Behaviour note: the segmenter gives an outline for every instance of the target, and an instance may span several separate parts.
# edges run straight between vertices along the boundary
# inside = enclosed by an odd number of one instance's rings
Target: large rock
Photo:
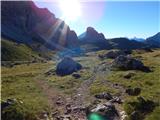
[[[56,74],[62,76],[72,74],[72,73],[77,71],[81,69],[82,67],[82,65],[78,63],[71,58],[70,57],[66,57],[59,63],[58,64],[56,70]]]
[[[115,67],[125,70],[140,70],[146,72],[150,72],[150,69],[148,67],[144,66],[144,65],[140,60],[132,58],[133,57],[121,55],[117,57],[113,62],[112,66]]]

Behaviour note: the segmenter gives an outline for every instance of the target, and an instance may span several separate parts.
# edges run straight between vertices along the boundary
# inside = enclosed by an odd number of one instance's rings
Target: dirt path
[[[116,85],[111,82],[106,80],[106,76],[110,73],[111,65],[108,63],[103,63],[105,64],[100,64],[95,66],[93,70],[93,75],[92,73],[91,79],[90,77],[87,81],[86,79],[83,83],[82,82],[80,86],[75,93],[75,95],[73,99],[74,100],[74,104],[77,105],[82,106],[80,105],[85,105],[85,103],[88,97],[92,97],[90,95],[90,91],[89,89],[92,84],[96,79],[97,76],[100,80],[101,78],[101,82],[103,82],[106,86],[114,88],[119,90],[121,92],[119,93],[124,93],[125,91],[124,92],[124,87],[120,85]]]
[[[41,74],[40,74],[34,78],[35,81],[39,87],[42,91],[42,92],[47,99],[48,101],[51,112],[55,111],[55,108],[59,107],[59,109],[63,109],[62,107],[55,103],[60,99],[61,99],[62,103],[65,103],[65,98],[67,97],[63,95],[65,94],[63,94],[48,83],[49,82],[45,77],[45,73],[54,68],[51,67],[49,68],[48,69],[41,72]]]
[[[113,87],[113,88],[117,89],[123,93],[124,93],[124,88],[121,86],[116,86],[111,82],[106,80],[106,76],[110,73],[110,64],[106,63],[102,63],[102,64],[95,65],[95,66],[92,71],[92,75],[89,79],[82,82],[80,86],[75,92],[72,96],[66,96],[49,84],[44,75],[47,72],[53,68],[50,68],[44,71],[39,75],[35,77],[35,80],[38,86],[41,88],[44,95],[47,99],[50,106],[52,112],[55,111],[55,107],[58,110],[59,114],[59,115],[63,115],[65,113],[66,109],[66,105],[69,104],[74,108],[75,107],[85,107],[86,103],[89,97],[89,103],[96,99],[92,96],[90,96],[90,91],[89,89],[92,84],[96,79],[96,77],[98,77],[103,81],[101,82],[105,82],[105,85],[109,87]],[[75,113],[70,113],[70,115],[74,115],[76,117],[80,118],[80,116],[83,118],[84,114],[79,113],[75,115]],[[59,104],[57,104],[57,101],[62,102]],[[83,119],[80,120],[85,120],[85,118]]]
[[[92,76],[87,80],[85,80],[85,81],[81,83],[80,87],[76,90],[75,94],[72,99],[74,100],[73,103],[75,105],[82,106],[86,104],[86,102],[87,98],[91,97],[90,95],[90,91],[89,89],[92,84],[96,79],[97,76],[101,76],[102,68],[103,70],[102,65],[96,65],[93,70],[92,72]],[[110,69],[109,71],[109,66],[107,69],[106,67],[105,75],[109,73]],[[89,100],[94,100],[94,98],[93,98]]]

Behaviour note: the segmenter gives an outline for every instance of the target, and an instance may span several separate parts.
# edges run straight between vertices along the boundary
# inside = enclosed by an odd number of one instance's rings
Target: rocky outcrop
[[[62,76],[72,74],[72,73],[77,71],[81,69],[82,67],[82,65],[78,63],[71,58],[70,57],[66,57],[59,63],[58,64],[56,70],[56,74]]]
[[[127,70],[140,70],[146,72],[150,72],[151,71],[148,67],[144,66],[144,65],[140,60],[132,58],[133,57],[121,55],[117,57],[113,62],[112,66],[120,69]]]

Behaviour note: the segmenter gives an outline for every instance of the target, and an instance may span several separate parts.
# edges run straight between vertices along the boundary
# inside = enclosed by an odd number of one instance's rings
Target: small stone
[[[124,76],[124,78],[129,79],[135,75],[135,72],[127,72]]]
[[[81,77],[79,74],[75,73],[71,75],[73,76],[73,77],[77,79]]]
[[[111,100],[113,98],[111,94],[109,93],[103,93],[95,95],[96,98],[100,99],[104,99]]]
[[[111,100],[110,101],[110,102],[115,103],[122,104],[122,102],[121,98],[117,97],[115,97]]]

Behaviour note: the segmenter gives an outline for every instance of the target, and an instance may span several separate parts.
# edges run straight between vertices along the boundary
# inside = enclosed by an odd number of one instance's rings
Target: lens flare
[[[66,21],[74,21],[78,19],[81,15],[81,6],[79,1],[77,0],[59,0],[58,3],[59,1],[59,6],[62,12],[62,18]]]

